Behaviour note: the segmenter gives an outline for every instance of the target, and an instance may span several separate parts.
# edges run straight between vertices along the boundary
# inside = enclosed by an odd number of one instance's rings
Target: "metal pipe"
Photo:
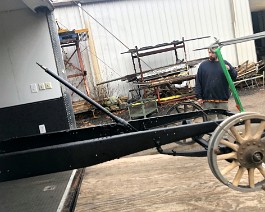
[[[231,90],[237,106],[240,112],[244,112],[244,109],[241,102],[237,91],[233,82],[229,73],[227,69],[221,53],[220,48],[218,48],[215,50],[214,51],[217,57],[223,71],[228,82],[229,86]]]
[[[47,73],[56,79],[67,87],[81,97],[100,110],[113,119],[116,123],[120,123],[121,124],[128,129],[133,132],[134,131],[138,131],[126,121],[123,119],[113,114],[96,102],[89,97],[73,86],[68,82],[51,71],[47,68],[38,63],[36,64],[38,65]]]

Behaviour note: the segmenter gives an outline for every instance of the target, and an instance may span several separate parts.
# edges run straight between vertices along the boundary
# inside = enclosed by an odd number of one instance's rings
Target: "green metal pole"
[[[231,90],[236,103],[236,105],[238,109],[240,112],[244,112],[245,111],[242,105],[237,91],[234,84],[228,71],[226,67],[226,65],[224,61],[221,53],[220,48],[216,48],[214,51],[218,59],[222,69],[228,82],[229,86]]]

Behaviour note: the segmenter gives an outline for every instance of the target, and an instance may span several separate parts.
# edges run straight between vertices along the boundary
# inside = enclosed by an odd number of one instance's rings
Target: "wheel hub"
[[[249,168],[255,168],[265,161],[264,154],[265,156],[265,144],[262,142],[249,141],[245,143],[240,145],[237,154],[238,161],[241,165],[242,167]]]

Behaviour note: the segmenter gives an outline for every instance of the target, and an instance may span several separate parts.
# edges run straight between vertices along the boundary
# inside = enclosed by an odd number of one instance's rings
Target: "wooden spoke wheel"
[[[264,133],[265,127],[265,116],[257,113],[246,112],[234,115],[224,120],[215,130],[210,140],[208,148],[208,162],[211,170],[219,181],[233,189],[240,191],[252,191],[265,189],[265,137]]]
[[[174,105],[168,110],[166,114],[169,115],[196,111],[203,110],[201,106],[193,102],[181,102]],[[202,123],[200,122],[206,121],[207,117],[205,114],[203,117],[199,117],[194,119],[180,121],[170,125],[170,126],[175,125],[182,125],[196,123]],[[175,142],[181,145],[189,145],[195,143],[195,141],[191,138],[187,138],[189,139],[185,139]]]

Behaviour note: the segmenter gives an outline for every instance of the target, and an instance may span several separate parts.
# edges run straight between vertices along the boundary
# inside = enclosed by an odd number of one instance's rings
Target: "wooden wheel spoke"
[[[263,176],[265,179],[265,170],[262,165],[261,165],[257,167],[259,171]]]
[[[255,187],[254,176],[254,172],[255,168],[252,168],[248,169],[248,176],[249,184],[250,188],[254,188]]]
[[[245,121],[245,134],[244,138],[247,139],[251,138],[252,137],[251,124],[251,123],[250,119],[249,119]]]
[[[221,174],[224,175],[231,171],[238,166],[239,166],[239,163],[235,161],[234,161],[231,163],[222,170],[221,169]]]
[[[230,153],[219,155],[217,155],[217,160],[221,160],[232,159],[237,159],[237,155],[236,152],[232,152]]]
[[[244,143],[244,140],[236,129],[235,126],[232,126],[230,129],[230,130],[234,136],[237,142],[241,143],[240,144]]]
[[[262,134],[263,134],[265,127],[265,121],[262,121],[258,127],[258,128],[255,135],[253,139],[256,140],[260,139]]]
[[[238,151],[239,147],[238,145],[230,142],[226,140],[223,139],[219,142],[222,144],[234,150],[234,151]]]
[[[235,177],[232,183],[234,186],[238,186],[246,169],[247,168],[241,167],[240,166]]]

